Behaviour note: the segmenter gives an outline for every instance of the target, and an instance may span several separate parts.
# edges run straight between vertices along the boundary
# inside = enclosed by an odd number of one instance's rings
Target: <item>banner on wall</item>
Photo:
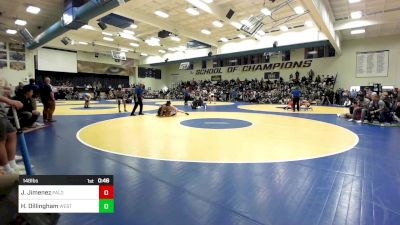
[[[93,62],[82,61],[78,60],[78,65],[77,63],[78,68],[78,72],[87,73],[104,74],[117,75],[121,75],[125,76],[134,75],[134,71],[133,67],[124,67],[124,66],[108,64]]]
[[[224,67],[220,67],[204,69],[200,69],[196,70],[195,74],[197,75],[214,74],[220,74],[226,72],[226,73],[241,72],[247,72],[264,71],[275,70],[288,69],[303,68],[307,68],[311,67],[312,63],[312,60],[303,60],[299,61],[292,61],[276,63],[257,64],[238,66]]]
[[[356,77],[384,77],[388,76],[389,60],[389,50],[383,50],[381,51],[359,52],[357,52],[356,57]]]
[[[12,43],[0,42],[0,69],[5,69],[9,66],[10,70],[18,70],[16,71],[26,70],[26,66],[25,61],[26,61],[25,50],[25,46],[22,44],[16,43]],[[8,44],[8,49],[7,47]]]

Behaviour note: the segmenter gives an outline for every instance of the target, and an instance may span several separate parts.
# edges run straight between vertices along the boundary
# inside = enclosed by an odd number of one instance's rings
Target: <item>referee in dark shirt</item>
[[[130,115],[133,116],[135,116],[135,112],[138,106],[140,106],[139,115],[144,115],[143,112],[143,100],[144,90],[144,86],[143,84],[139,84],[135,89],[135,99],[134,97],[135,104],[133,109]]]
[[[292,93],[293,101],[293,105],[292,108],[294,113],[296,107],[298,112],[300,108],[300,104],[299,101],[300,103],[301,89],[300,91],[298,87],[295,87],[293,91],[292,89],[291,95]]]

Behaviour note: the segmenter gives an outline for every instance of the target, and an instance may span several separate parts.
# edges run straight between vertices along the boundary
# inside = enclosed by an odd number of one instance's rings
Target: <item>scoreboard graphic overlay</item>
[[[37,176],[20,176],[18,192],[19,200],[18,205],[19,213],[114,213],[114,196],[113,175],[54,175],[39,175]]]

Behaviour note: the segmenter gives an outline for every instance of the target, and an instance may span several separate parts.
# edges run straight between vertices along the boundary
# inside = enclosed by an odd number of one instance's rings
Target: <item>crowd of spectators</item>
[[[391,91],[385,91],[379,94],[370,90],[352,91],[352,96],[347,97],[342,106],[349,108],[349,112],[345,114],[338,114],[339,117],[345,117],[350,121],[354,121],[358,123],[372,123],[376,121],[381,124],[396,122],[399,123],[400,121],[400,97],[396,89]]]
[[[170,99],[184,99],[186,103],[190,99],[197,99],[221,101],[235,101],[256,103],[279,104],[283,104],[287,105],[292,99],[292,91],[297,88],[301,91],[301,100],[309,102],[314,105],[332,105],[348,107],[350,112],[341,116],[346,117],[351,121],[356,121],[360,123],[367,123],[375,121],[383,123],[399,122],[400,112],[400,97],[398,96],[397,89],[380,93],[376,93],[367,88],[359,91],[339,88],[334,92],[334,87],[336,80],[336,76],[328,75],[320,75],[314,76],[314,72],[311,69],[307,76],[300,76],[297,71],[294,77],[292,74],[286,82],[283,78],[276,80],[261,79],[243,80],[237,79],[217,81],[205,80],[180,82],[173,88],[167,91],[160,91],[160,96]]]
[[[300,77],[297,71],[294,78],[291,74],[289,81],[284,81],[283,77],[278,80],[260,79],[262,80],[254,79],[250,80],[246,79],[242,80],[239,79],[225,80],[214,82],[209,80],[180,82],[176,87],[163,94],[172,99],[184,99],[184,97],[190,95],[191,98],[200,95],[203,99],[207,99],[211,96],[218,101],[239,101],[256,103],[285,104],[291,100],[291,92],[294,87],[297,87],[301,90],[303,99],[313,102],[316,104],[332,104],[336,99],[335,93],[333,90],[336,78],[335,76],[329,75],[319,75],[314,78],[314,73],[311,69],[307,76]]]

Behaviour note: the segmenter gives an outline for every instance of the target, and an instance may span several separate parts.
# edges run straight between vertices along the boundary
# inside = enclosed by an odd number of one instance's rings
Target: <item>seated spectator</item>
[[[347,97],[343,104],[344,107],[351,107],[352,103],[350,99]]]
[[[369,114],[368,118],[369,122],[373,122],[373,120],[377,120],[381,123],[389,122],[391,121],[390,110],[390,106],[388,102],[386,100],[387,95],[386,97],[383,93],[383,97],[381,100],[380,96],[373,92],[372,97],[373,95],[372,100],[369,105]]]
[[[398,96],[395,104],[393,108],[394,109],[394,113],[393,117],[395,121],[396,120],[398,122],[400,122],[400,118],[399,120],[400,116],[400,96]]]
[[[207,106],[206,102],[205,104],[204,101],[201,99],[203,98],[195,98],[191,104],[191,108],[193,109],[197,109],[203,107],[204,107],[205,111],[207,107]]]
[[[179,112],[184,113],[187,115],[189,115],[189,113],[183,111],[178,109],[174,106],[172,105],[170,101],[167,101],[166,104],[160,106],[159,110],[158,111],[157,116],[164,117],[171,117],[176,115],[178,111]]]
[[[33,90],[31,86],[27,85],[25,86],[24,86],[21,92],[22,96],[16,96],[12,99],[19,101],[24,105],[21,109],[17,110],[17,112],[19,119],[21,128],[25,128],[29,127],[31,128],[39,126],[36,122],[40,116],[40,112],[36,111],[34,107],[35,107],[35,99],[33,99],[34,90]],[[9,110],[9,117],[12,118],[11,121],[14,122],[13,115],[11,110]]]
[[[365,119],[368,115],[369,110],[368,109],[370,103],[370,99],[369,99],[363,96],[365,95],[360,94],[358,98],[357,102],[354,106],[353,110],[352,117],[349,121],[353,121],[354,120],[359,123],[361,123],[365,121]]]

